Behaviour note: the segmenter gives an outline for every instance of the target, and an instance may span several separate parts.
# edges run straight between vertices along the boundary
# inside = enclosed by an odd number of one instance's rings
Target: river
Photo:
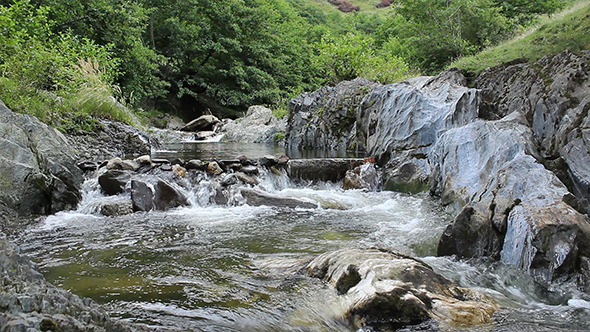
[[[509,266],[486,260],[466,262],[444,257],[435,257],[437,241],[452,217],[435,199],[423,194],[412,196],[393,192],[343,191],[337,183],[294,183],[286,177],[268,173],[262,176],[260,188],[277,196],[292,197],[316,203],[317,208],[310,209],[239,205],[223,206],[207,203],[201,197],[211,194],[198,185],[188,193],[192,205],[163,212],[137,212],[126,216],[104,217],[97,212],[100,201],[112,199],[100,193],[96,178],[88,178],[84,185],[83,199],[77,210],[58,213],[43,219],[23,232],[17,240],[23,251],[35,262],[49,281],[76,294],[91,298],[105,306],[112,316],[158,331],[355,331],[354,327],[341,318],[344,309],[336,292],[320,280],[307,277],[302,271],[306,263],[321,253],[342,248],[379,246],[422,258],[438,272],[463,286],[477,289],[495,298],[504,307],[497,314],[494,324],[474,329],[484,331],[565,331],[590,329],[590,305],[571,283],[564,282],[549,290],[537,285],[527,275]],[[171,157],[169,148],[155,157]],[[251,153],[268,153],[263,147]]]

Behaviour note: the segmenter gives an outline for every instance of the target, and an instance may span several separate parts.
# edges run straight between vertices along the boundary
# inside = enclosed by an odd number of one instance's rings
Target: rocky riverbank
[[[585,162],[590,154],[587,141],[590,81],[588,76],[590,53],[575,54],[566,51],[551,57],[546,57],[533,64],[517,63],[488,69],[475,79],[475,88],[468,87],[465,78],[459,70],[449,70],[435,77],[419,77],[391,85],[378,85],[359,79],[302,95],[291,102],[289,124],[286,142],[289,148],[312,147],[323,149],[345,149],[365,152],[376,158],[383,171],[383,188],[408,192],[429,191],[451,207],[456,213],[455,221],[447,228],[439,244],[439,254],[469,258],[489,256],[524,269],[544,285],[562,276],[584,279],[590,249],[587,245],[590,228],[588,223],[587,184],[590,180]]]

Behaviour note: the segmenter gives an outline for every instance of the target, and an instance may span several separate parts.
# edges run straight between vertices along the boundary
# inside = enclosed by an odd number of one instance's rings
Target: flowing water
[[[437,241],[451,217],[435,200],[425,195],[410,196],[392,192],[343,191],[337,184],[294,184],[284,176],[266,174],[259,187],[278,196],[291,197],[317,203],[318,209],[295,209],[245,205],[221,206],[204,203],[199,197],[208,194],[205,187],[196,187],[190,192],[191,206],[164,212],[137,213],[115,217],[104,217],[97,213],[99,202],[121,198],[104,197],[99,191],[96,179],[88,179],[84,186],[84,197],[77,211],[62,212],[48,217],[22,234],[18,240],[23,251],[33,259],[50,282],[103,304],[113,316],[159,331],[353,331],[353,326],[340,318],[344,310],[335,291],[319,280],[307,277],[301,271],[307,262],[320,253],[341,248],[379,246],[420,257],[442,274],[464,286],[477,289],[494,297],[503,307],[492,326],[483,326],[476,330],[566,331],[590,329],[589,304],[568,284],[549,290],[536,286],[529,277],[510,267],[494,262],[482,261],[466,262],[434,257]]]

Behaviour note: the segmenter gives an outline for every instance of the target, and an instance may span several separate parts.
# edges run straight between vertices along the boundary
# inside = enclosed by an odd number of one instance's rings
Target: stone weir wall
[[[560,276],[574,274],[587,275],[590,228],[586,214],[589,210],[590,150],[588,138],[590,122],[590,81],[588,77],[590,66],[590,52],[576,54],[566,51],[551,57],[546,57],[532,64],[508,64],[486,70],[475,79],[475,88],[467,87],[466,79],[458,69],[451,69],[435,77],[419,77],[389,85],[381,85],[359,79],[299,96],[291,101],[286,145],[290,148],[346,149],[360,151],[376,158],[383,171],[383,189],[411,192],[429,191],[454,209],[456,217],[443,233],[438,249],[439,255],[456,255],[463,258],[490,256],[521,268],[543,283],[548,283]],[[582,287],[588,282],[581,277]]]

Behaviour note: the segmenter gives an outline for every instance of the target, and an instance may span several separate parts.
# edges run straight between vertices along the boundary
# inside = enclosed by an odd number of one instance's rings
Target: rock
[[[255,166],[246,166],[241,169],[242,174],[243,173],[249,175],[258,175],[259,173],[259,169]]]
[[[240,155],[236,157],[236,161],[237,159],[242,165],[246,166],[254,164],[249,160],[249,158],[244,155]]]
[[[329,181],[336,182],[342,180],[345,176],[347,171],[355,168],[363,163],[361,159],[293,159],[288,162],[288,174],[291,179],[298,180],[325,181]]]
[[[171,164],[167,163],[163,164],[161,164],[160,169],[163,171],[169,172],[172,171],[173,168]]]
[[[343,318],[350,320],[358,329],[367,326],[380,330],[394,330],[420,324],[432,319],[449,326],[460,326],[464,328],[490,323],[498,306],[491,298],[472,290],[460,287],[435,272],[426,264],[413,258],[379,249],[345,249],[322,254],[309,263],[306,268],[310,276],[320,278],[330,283],[341,295],[346,297],[346,311]]]
[[[195,134],[195,140],[206,140],[216,136],[218,134],[214,131],[200,131]]]
[[[531,132],[521,115],[514,113],[498,121],[478,121],[460,128],[450,130],[441,136],[433,150],[431,162],[437,166],[434,171],[431,191],[442,198],[443,202],[455,204],[456,208],[462,211],[445,231],[439,244],[439,255],[455,254],[460,257],[471,257],[490,256],[498,258],[505,263],[515,265],[533,275],[537,281],[546,284],[558,277],[574,271],[579,255],[588,256],[588,249],[585,244],[590,235],[590,227],[585,217],[567,204],[571,195],[563,183],[552,173],[536,161],[538,155]]]
[[[98,181],[101,188],[104,193],[108,195],[116,195],[124,192],[126,184],[131,179],[131,175],[128,171],[116,170],[110,170],[99,176]]]
[[[194,132],[201,131],[212,131],[215,125],[221,121],[218,118],[212,115],[202,115],[196,119],[192,120],[179,130],[184,131],[190,131]]]
[[[233,185],[235,185],[238,181],[238,180],[235,175],[236,174],[226,174],[223,178],[220,183],[222,186],[227,187]]]
[[[105,216],[119,216],[133,213],[134,209],[133,210],[133,205],[131,201],[127,199],[121,200],[112,202],[108,202],[102,205],[100,212]]]
[[[271,206],[291,208],[302,208],[311,209],[318,208],[316,204],[300,200],[293,198],[289,198],[274,196],[268,193],[256,189],[252,189],[240,188],[241,195],[245,198],[247,204],[254,206]]]
[[[14,113],[0,101],[0,158],[0,214],[15,212],[22,216],[53,213],[65,208],[75,207],[80,198],[80,190],[83,179],[83,173],[76,165],[77,158],[69,140],[56,130],[42,123],[32,116]]]
[[[589,76],[590,51],[586,50],[576,54],[569,51],[564,51],[555,55],[544,57],[532,64],[526,63],[512,63],[484,70],[475,80],[476,87],[482,90],[481,117],[494,120],[501,118],[514,111],[518,111],[523,115],[537,140],[545,166],[554,172],[577,198],[583,212],[590,213],[590,147],[588,140],[590,136],[590,115],[588,111],[590,104],[590,74]],[[550,163],[555,160],[562,160],[562,163]]]
[[[241,163],[237,162],[227,161],[223,161],[227,168],[233,171],[240,171],[243,167],[243,165]]]
[[[242,182],[249,185],[255,186],[259,184],[259,182],[255,177],[251,176],[248,175],[242,172],[236,172],[235,175],[236,178]]]
[[[355,126],[357,118],[357,108],[363,99],[377,84],[365,79],[356,79],[352,81],[341,82],[334,87],[323,87],[312,93],[305,93],[291,100],[289,104],[289,117],[286,138],[286,145],[289,150],[332,150],[343,151],[350,149],[355,136]]]
[[[172,170],[173,174],[179,177],[185,177],[186,175],[186,169],[183,167],[177,164],[176,164],[172,166]]]
[[[220,129],[219,133],[223,134],[222,141],[233,142],[264,143],[274,143],[277,133],[281,133],[285,132],[286,126],[286,119],[278,119],[273,115],[271,110],[263,106],[256,105],[249,108],[245,116],[236,120],[224,120]]]
[[[189,170],[193,169],[198,170],[206,170],[207,168],[207,164],[200,160],[189,160],[185,165],[186,169]]]
[[[152,159],[152,163],[161,165],[162,164],[170,164],[170,161],[166,159]]]
[[[89,299],[83,299],[48,283],[29,260],[20,254],[16,248],[8,243],[4,234],[0,234],[0,272],[2,287],[2,292],[0,298],[0,330],[5,331],[79,331],[83,332],[98,331],[137,331],[141,328],[111,319],[105,310]],[[56,325],[60,329],[55,329]]]
[[[185,164],[185,160],[181,158],[175,158],[170,161],[170,162],[173,166],[174,165],[176,164],[180,166],[184,166]]]
[[[347,170],[343,182],[343,187],[345,190],[350,189],[364,189],[373,190],[377,189],[380,183],[380,178],[376,168],[373,163],[364,163],[363,165],[355,167],[353,170]]]
[[[113,158],[108,161],[106,167],[109,170],[121,170],[123,169],[122,164],[122,159],[118,157],[114,158]]]
[[[152,165],[152,161],[150,156],[148,155],[145,155],[138,157],[134,161],[141,165]]]
[[[90,161],[83,161],[76,164],[83,172],[85,172],[94,171],[98,169],[98,167],[97,163]]]
[[[154,207],[154,187],[150,183],[135,179],[131,181],[131,199],[132,203],[133,211],[151,211]]]
[[[185,195],[178,190],[169,183],[160,179],[155,186],[155,190],[154,205],[157,210],[166,210],[177,207],[182,206],[188,206],[188,201]]]
[[[218,163],[214,161],[215,162],[209,162],[206,169],[207,173],[215,175],[218,175],[223,173],[223,170]]]
[[[269,168],[278,164],[279,162],[279,158],[276,157],[271,155],[266,155],[258,159],[258,163],[261,167],[262,166]]]

